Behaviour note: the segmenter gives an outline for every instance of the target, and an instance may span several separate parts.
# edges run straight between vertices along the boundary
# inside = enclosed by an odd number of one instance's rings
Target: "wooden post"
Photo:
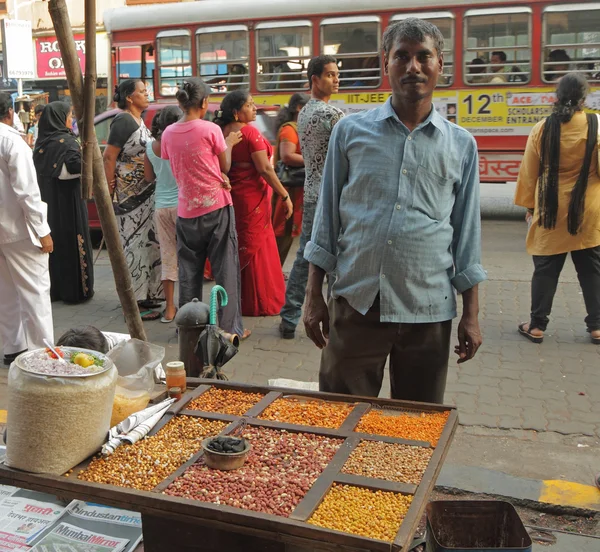
[[[83,149],[82,182],[82,195],[85,200],[91,199],[93,186],[93,156],[96,139],[94,129],[95,105],[95,97],[97,80],[96,63],[96,38],[95,34],[96,10],[96,0],[85,0],[85,47],[86,57],[85,66],[83,122],[82,129]]]
[[[78,120],[91,119],[92,124],[84,125],[84,131],[91,140],[84,139],[87,148],[92,150],[93,193],[114,277],[116,288],[131,337],[146,341],[146,335],[133,289],[131,277],[122,246],[105,175],[102,156],[97,141],[93,123],[95,107],[95,97],[94,82],[88,83],[88,94],[92,87],[93,102],[85,102],[82,71],[80,67],[67,8],[66,0],[49,0],[49,12],[52,19],[63,61],[75,112]],[[95,40],[96,30],[96,19],[95,0],[86,0],[86,47]],[[96,57],[86,50],[86,72],[91,69],[88,74],[91,82],[95,79],[95,69]],[[83,157],[89,161],[89,151]]]

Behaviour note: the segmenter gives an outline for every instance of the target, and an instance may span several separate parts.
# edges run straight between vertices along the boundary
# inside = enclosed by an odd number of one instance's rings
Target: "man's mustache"
[[[426,79],[418,77],[405,77],[401,79],[401,84],[414,83],[425,83]]]

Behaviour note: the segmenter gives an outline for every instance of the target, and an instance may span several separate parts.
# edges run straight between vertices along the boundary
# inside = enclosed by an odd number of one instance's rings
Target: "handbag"
[[[276,169],[277,176],[284,187],[291,188],[303,187],[305,180],[305,167],[292,167],[285,164],[281,160],[277,162]]]
[[[298,188],[304,186],[305,176],[305,167],[294,167],[287,165],[281,160],[277,160],[275,167],[275,170],[278,177],[283,186],[287,188]],[[282,124],[279,133],[284,127],[289,126],[293,127],[297,134],[296,123],[292,122]],[[277,153],[276,158],[278,157],[279,147],[279,134],[278,132],[277,143]]]

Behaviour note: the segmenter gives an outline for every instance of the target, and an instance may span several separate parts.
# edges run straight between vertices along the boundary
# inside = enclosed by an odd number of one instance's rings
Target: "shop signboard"
[[[4,76],[9,79],[25,79],[29,80],[35,78],[33,50],[31,46],[32,42],[32,26],[30,21],[2,19],[2,33],[4,64]]]
[[[35,48],[37,67],[37,79],[62,79],[66,78],[65,69],[58,42],[55,36],[36,37],[35,44]],[[107,76],[108,70],[107,57],[108,59],[107,37],[106,33],[98,33],[96,36],[97,58],[97,69],[98,77],[102,78]],[[76,51],[82,71],[85,70],[85,34],[75,34],[74,38]]]

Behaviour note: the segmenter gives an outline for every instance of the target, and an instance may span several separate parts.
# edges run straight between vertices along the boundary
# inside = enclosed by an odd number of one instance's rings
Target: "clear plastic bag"
[[[143,409],[148,405],[155,385],[155,373],[164,357],[165,351],[163,347],[136,339],[131,339],[116,346],[106,354],[116,365],[119,373],[111,421],[111,428],[130,415]]]

